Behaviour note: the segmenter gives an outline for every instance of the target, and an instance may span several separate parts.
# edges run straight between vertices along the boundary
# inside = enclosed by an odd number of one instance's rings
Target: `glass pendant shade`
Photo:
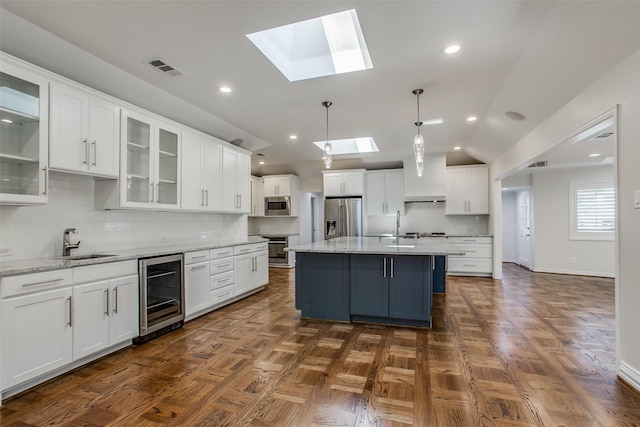
[[[330,169],[332,164],[332,147],[330,143],[326,142],[323,149],[323,159],[325,166],[325,168]]]
[[[420,120],[420,111],[419,96],[423,93],[423,89],[415,89],[412,93],[416,95],[417,107],[417,120],[414,124],[416,125],[417,129],[417,133],[414,138],[414,142],[413,146],[416,164],[416,171],[418,177],[422,177],[424,164],[423,162],[424,158],[424,150],[425,146],[424,139],[420,132],[420,127],[423,124]]]
[[[416,158],[416,169],[417,175],[418,177],[422,177],[424,170],[424,164],[423,159],[420,159]]]
[[[414,137],[414,153],[416,157],[416,159],[421,158],[419,159],[423,159],[424,155],[424,140],[423,136],[419,133]]]

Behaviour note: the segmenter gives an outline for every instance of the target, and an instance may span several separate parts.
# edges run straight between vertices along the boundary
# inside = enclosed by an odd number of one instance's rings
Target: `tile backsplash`
[[[49,178],[49,200],[46,206],[0,206],[0,260],[58,256],[62,254],[62,239],[64,228],[75,227],[79,233],[71,235],[71,242],[81,241],[80,248],[73,253],[107,252],[123,249],[153,247],[172,244],[247,238],[247,215],[200,213],[140,211],[128,210],[99,210],[94,208],[94,182],[92,178],[80,175],[51,172]]]

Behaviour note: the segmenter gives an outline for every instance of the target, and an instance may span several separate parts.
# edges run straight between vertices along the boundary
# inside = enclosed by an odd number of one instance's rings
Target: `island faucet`
[[[398,238],[400,237],[399,233],[400,223],[400,217],[401,215],[399,210],[397,211],[396,220],[396,238]]]
[[[68,228],[64,230],[63,239],[63,256],[70,256],[71,254],[71,250],[79,248],[80,242],[74,243],[75,244],[70,243],[70,234],[73,233],[77,233],[77,229],[75,228]]]

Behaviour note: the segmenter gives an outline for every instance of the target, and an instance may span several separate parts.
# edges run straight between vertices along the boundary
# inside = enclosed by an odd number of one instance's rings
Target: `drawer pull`
[[[203,258],[205,258],[208,256],[206,255],[202,255],[200,256],[196,256],[192,257],[192,260]]]
[[[198,270],[204,268],[205,268],[208,266],[205,264],[201,265],[191,267],[192,272],[194,270]]]
[[[231,279],[228,277],[223,279],[219,279],[218,278],[217,283],[223,283],[228,281]]]
[[[230,251],[227,251],[223,252],[218,252],[217,255],[226,255],[231,253]]]
[[[29,283],[21,285],[24,287],[37,286],[37,285],[52,284],[64,280],[64,278],[56,278],[54,279],[37,282]]]
[[[218,265],[217,267],[218,269],[225,268],[230,266],[230,264],[226,263],[228,264]]]
[[[227,293],[219,295],[218,298],[218,299],[222,299],[221,298],[229,296],[231,293],[232,292],[227,292]]]

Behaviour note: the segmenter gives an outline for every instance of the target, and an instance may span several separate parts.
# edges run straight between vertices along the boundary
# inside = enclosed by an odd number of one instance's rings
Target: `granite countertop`
[[[269,240],[256,236],[250,236],[245,239],[235,239],[215,241],[208,241],[143,248],[97,252],[105,254],[111,254],[115,256],[77,260],[73,260],[66,257],[57,257],[15,260],[0,260],[0,278],[10,276],[90,265],[129,260],[202,250],[264,242]],[[73,256],[83,255],[79,253]]]
[[[463,255],[466,253],[458,246],[451,243],[446,239],[437,237],[423,237],[418,239],[404,238],[399,239],[384,237],[341,237],[333,239],[315,242],[308,244],[292,246],[285,250],[297,252],[334,253],[360,253],[383,254],[412,255]]]

